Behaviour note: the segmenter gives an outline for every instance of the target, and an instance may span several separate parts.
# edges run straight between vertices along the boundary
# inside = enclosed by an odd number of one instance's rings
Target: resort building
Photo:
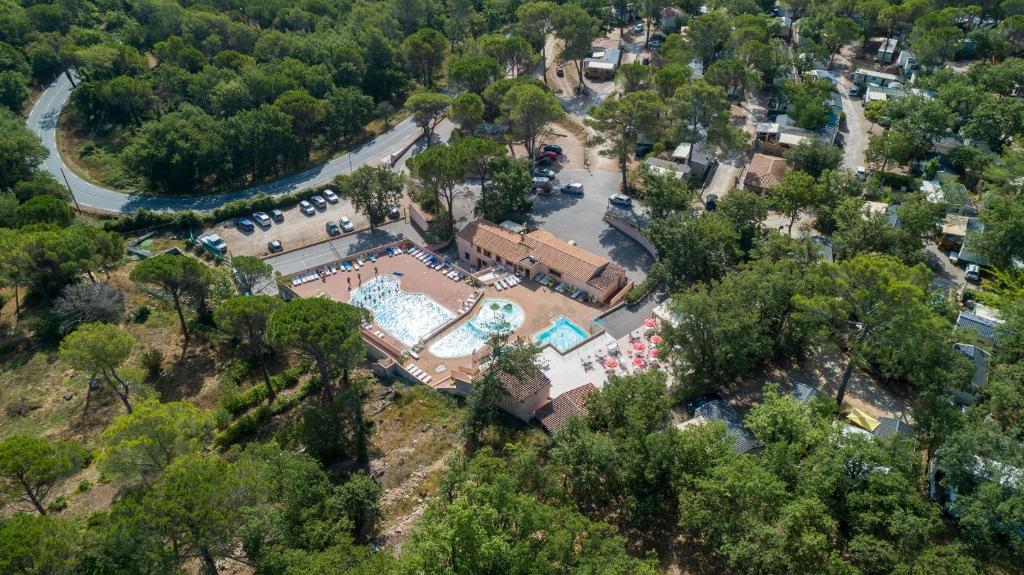
[[[500,374],[498,378],[505,392],[500,399],[496,401],[498,407],[510,414],[525,422],[530,421],[542,406],[550,403],[551,382],[548,378],[539,368],[535,368],[531,374],[523,377],[517,377],[504,373]],[[474,384],[486,375],[486,371],[473,380]]]
[[[769,188],[780,183],[785,176],[789,169],[784,159],[780,157],[769,156],[764,154],[755,154],[748,166],[743,178],[743,184],[745,189],[763,194],[768,192]]]
[[[456,240],[460,259],[476,268],[500,266],[520,274],[526,279],[535,279],[545,275],[562,284],[584,293],[593,301],[606,303],[627,285],[625,270],[607,259],[564,241],[547,231],[539,230],[526,233],[512,231],[483,219],[468,223],[457,235]]]

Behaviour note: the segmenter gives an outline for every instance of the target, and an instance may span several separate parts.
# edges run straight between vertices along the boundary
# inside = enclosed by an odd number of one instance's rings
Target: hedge
[[[210,212],[185,211],[181,212],[140,210],[132,214],[105,222],[103,226],[105,230],[121,233],[129,233],[159,227],[169,227],[174,230],[187,230],[242,216],[246,216],[258,211],[268,211],[272,209],[290,207],[301,201],[332,187],[332,183],[287,194],[271,195],[260,193],[248,198],[230,201]]]

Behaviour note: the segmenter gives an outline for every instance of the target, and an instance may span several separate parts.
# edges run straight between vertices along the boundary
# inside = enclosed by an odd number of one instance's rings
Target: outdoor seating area
[[[509,274],[503,278],[496,280],[494,284],[495,288],[499,291],[503,291],[521,283],[522,279],[518,274]]]

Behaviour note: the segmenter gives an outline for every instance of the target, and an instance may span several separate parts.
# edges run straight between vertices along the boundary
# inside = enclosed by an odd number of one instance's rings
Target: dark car
[[[550,179],[554,179],[556,176],[555,172],[551,169],[539,167],[535,167],[531,172],[531,177],[542,177]]]
[[[269,242],[267,246],[270,253],[274,253],[282,251],[283,249],[282,243],[278,240],[273,240]]]
[[[707,211],[714,211],[717,207],[718,196],[715,194],[708,194],[708,195],[705,201],[705,206]]]
[[[549,159],[553,161],[558,159],[559,153],[552,151],[543,150],[537,152],[535,156],[535,160],[540,160],[545,158]]]
[[[700,396],[688,402],[686,408],[687,413],[692,417],[695,415],[697,409],[704,405],[713,401],[718,401],[723,399],[720,395],[714,392],[713,392]]]
[[[553,144],[543,145],[543,152],[553,152],[559,155],[563,155],[563,150],[561,146]]]
[[[337,236],[341,233],[340,229],[336,223],[332,221],[328,221],[326,224],[326,230],[329,236]]]
[[[396,220],[401,217],[399,209],[397,206],[392,206],[388,209],[388,213],[387,215],[389,219]]]
[[[645,143],[641,143],[636,145],[634,153],[635,153],[636,158],[643,158],[652,151],[654,145]]]
[[[253,222],[247,218],[240,218],[236,220],[236,227],[241,230],[246,232],[253,231],[255,227]]]
[[[272,220],[279,223],[284,221],[284,216],[283,212],[279,209],[273,209],[270,213]]]

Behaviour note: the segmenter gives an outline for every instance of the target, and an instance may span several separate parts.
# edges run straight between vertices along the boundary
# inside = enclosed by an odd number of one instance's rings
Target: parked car
[[[857,166],[856,171],[857,176],[862,180],[865,180],[867,176],[867,169],[863,166]]]
[[[273,240],[268,242],[267,246],[270,253],[274,253],[282,251],[283,247],[282,243],[278,240]]]
[[[687,403],[686,408],[687,413],[692,417],[694,416],[697,409],[704,405],[713,401],[720,401],[723,399],[719,394],[712,392],[696,398]]]
[[[388,211],[387,215],[389,219],[396,220],[400,218],[401,216],[398,206],[391,206]]]
[[[556,69],[556,76],[560,77],[564,77],[564,70],[563,66],[557,66]]]
[[[317,209],[324,210],[326,209],[326,201],[321,195],[315,195],[310,198],[311,202],[315,205]]]
[[[949,258],[952,264],[957,265],[959,260],[959,251],[952,251],[950,252],[949,253]]]
[[[714,211],[717,207],[718,196],[715,194],[709,194],[705,200],[705,207],[707,211]]]
[[[639,23],[633,26],[633,33],[636,34],[642,34],[644,31],[644,25],[643,23]]]
[[[548,193],[552,191],[553,187],[552,180],[548,178],[544,177],[532,177],[532,189],[536,191],[544,193]]]
[[[341,234],[341,231],[337,224],[333,221],[326,221],[326,230],[329,236],[337,236]]]
[[[255,227],[252,221],[247,218],[242,217],[236,220],[235,224],[237,228],[245,232],[249,232],[254,231]]]
[[[980,267],[976,264],[969,264],[966,268],[965,275],[965,279],[969,282],[976,283],[980,281],[980,276],[981,272]]]
[[[564,194],[583,196],[584,194],[584,188],[583,184],[576,182],[570,182],[562,187],[560,191]]]
[[[542,147],[544,152],[553,152],[559,155],[563,155],[563,150],[560,145],[552,144],[547,144]]]
[[[535,159],[540,160],[546,158],[552,161],[558,160],[559,153],[552,151],[544,150],[536,152]]]
[[[328,189],[322,193],[327,202],[334,203],[338,203],[339,199],[337,195],[334,191]]]
[[[299,202],[300,211],[305,214],[311,216],[315,214],[315,209],[309,201],[303,200]]]
[[[663,40],[656,38],[649,40],[648,45],[649,45],[651,49],[655,49],[659,47],[663,44]]]
[[[636,145],[634,152],[636,159],[642,158],[649,154],[653,148],[652,144],[645,143],[641,143]]]
[[[641,64],[647,66],[645,65],[650,65],[651,59],[649,55],[644,55],[641,60]]]
[[[284,216],[283,212],[279,209],[273,209],[270,214],[271,217],[274,222],[280,223],[284,221]]]
[[[848,93],[850,97],[856,97],[859,95],[859,91],[858,87],[855,86],[850,88]]]
[[[609,197],[609,203],[622,207],[632,207],[632,200],[630,197],[623,194],[614,194]]]
[[[548,168],[537,167],[532,170],[531,175],[535,178],[541,177],[551,179],[555,179],[556,175],[554,171]]]
[[[223,254],[227,252],[227,246],[225,241],[217,234],[202,235],[198,238],[199,242],[218,251]]]
[[[348,217],[342,216],[339,220],[339,225],[341,226],[342,230],[346,232],[351,232],[355,230],[354,225]]]
[[[271,224],[271,218],[264,212],[260,211],[253,214],[253,219],[256,223],[262,227],[269,227]]]

